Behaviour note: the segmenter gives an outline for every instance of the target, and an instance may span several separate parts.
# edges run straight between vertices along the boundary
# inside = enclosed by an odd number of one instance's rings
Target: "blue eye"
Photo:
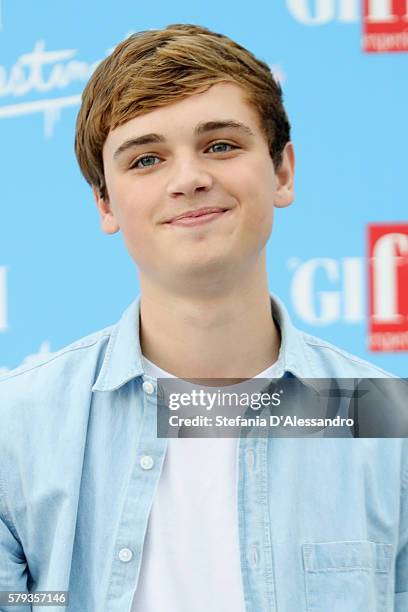
[[[155,155],[145,155],[137,159],[131,167],[134,168],[145,168],[150,167],[157,164],[151,163],[146,163],[148,164],[143,163],[139,165],[144,160],[155,159],[153,158],[160,159]]]
[[[155,159],[160,161],[160,159],[157,155],[151,154],[147,154],[140,157],[134,161],[130,167],[132,169],[143,169],[151,167],[158,164],[151,161]],[[240,148],[236,146],[229,143],[220,141],[212,144],[207,150],[216,153],[224,153],[238,148]],[[218,148],[218,150],[214,150],[214,146]],[[228,148],[224,147],[230,147]]]
[[[225,142],[218,142],[211,145],[210,149],[212,149],[214,147],[224,147],[226,146],[232,148],[229,150],[237,148],[235,146]],[[221,153],[226,152],[225,148],[224,150],[222,150],[214,151]]]

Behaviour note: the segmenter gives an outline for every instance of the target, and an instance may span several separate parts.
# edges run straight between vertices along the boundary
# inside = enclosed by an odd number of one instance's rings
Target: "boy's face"
[[[293,151],[291,143],[286,146],[279,171],[275,169],[255,110],[244,99],[244,91],[237,84],[222,82],[209,88],[206,92],[192,95],[180,101],[133,119],[110,132],[103,148],[103,156],[107,195],[105,201],[94,191],[101,218],[103,232],[113,233],[121,229],[130,255],[138,266],[142,281],[150,279],[168,286],[214,279],[235,275],[251,266],[263,250],[271,232],[274,206],[287,206],[293,200]],[[217,209],[210,215],[175,221],[175,217],[205,208]],[[243,127],[222,124],[241,123]]]

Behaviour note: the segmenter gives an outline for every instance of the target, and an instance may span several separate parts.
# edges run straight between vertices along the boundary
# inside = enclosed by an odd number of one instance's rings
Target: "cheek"
[[[136,190],[133,184],[131,187],[122,189],[120,193],[116,192],[116,201],[123,241],[131,258],[138,267],[147,273],[155,270],[158,264],[168,257],[168,248],[166,251],[166,241],[162,237],[161,229],[157,224],[161,211],[163,198],[152,189],[146,188]]]
[[[253,241],[263,247],[268,240],[272,230],[273,222],[273,215],[274,209],[271,197],[270,198],[262,201],[254,214],[250,227],[250,230],[253,236]]]
[[[137,218],[135,215],[131,215],[130,218],[126,218],[122,224],[121,229],[123,241],[128,252],[131,258],[140,268],[144,268],[148,267],[155,250],[153,241],[146,230],[146,225],[143,224],[142,220]]]
[[[273,196],[275,187],[274,178],[270,172],[262,174],[258,169],[241,184],[246,186],[242,189],[243,199],[242,205],[244,208],[243,212],[247,221],[247,227],[255,233],[264,235],[271,231],[273,219],[274,209]]]
[[[125,235],[131,230],[132,232],[138,229],[143,222],[144,208],[146,208],[146,201],[134,186],[131,182],[121,181],[120,184],[111,183],[109,192],[112,205],[112,209],[119,223],[122,230]]]

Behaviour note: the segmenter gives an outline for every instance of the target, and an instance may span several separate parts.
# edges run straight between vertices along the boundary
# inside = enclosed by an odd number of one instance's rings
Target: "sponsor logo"
[[[373,224],[368,227],[368,285],[369,319],[369,351],[408,351],[408,224]]]
[[[306,323],[310,325],[321,326],[332,324],[341,321],[348,323],[361,323],[364,319],[365,312],[364,305],[364,258],[352,257],[346,257],[339,260],[331,258],[314,258],[302,262],[296,258],[291,258],[288,262],[288,267],[294,271],[291,286],[291,301],[297,315]]]
[[[370,53],[408,51],[408,0],[361,0],[346,0],[286,0],[288,10],[295,19],[306,26],[319,26],[335,22],[346,24],[362,22],[362,47],[364,51]]]
[[[44,132],[46,137],[50,137],[53,133],[54,124],[59,117],[62,109],[68,107],[75,106],[80,103],[80,94],[65,96],[51,96],[54,91],[59,93],[77,81],[86,82],[101,60],[91,63],[77,60],[77,49],[66,49],[55,51],[46,50],[44,41],[40,40],[35,43],[33,50],[18,57],[14,64],[8,69],[0,64],[0,98],[12,98],[12,103],[0,106],[0,118],[6,118],[37,113],[42,113],[44,117]],[[21,99],[35,95],[38,99],[27,101]]]
[[[381,52],[389,52],[408,51],[408,0],[363,0],[363,50],[370,53]]]
[[[0,119],[40,113],[44,116],[44,135],[47,139],[53,136],[56,121],[60,118],[62,109],[79,106],[81,99],[81,92],[72,92],[81,83],[80,91],[102,59],[91,62],[82,61],[77,57],[78,49],[46,50],[45,40],[40,40],[35,43],[32,51],[21,54],[10,68],[0,64]],[[270,65],[271,69],[275,76],[281,83],[286,79],[283,71],[278,65]],[[71,89],[71,94],[61,96],[61,92]],[[106,51],[107,55],[113,52],[113,47]],[[6,105],[1,99],[7,100]],[[132,33],[128,32],[126,38]]]
[[[356,23],[360,18],[360,0],[286,0],[289,11],[296,20],[306,25],[310,26],[323,25],[335,21],[346,23]]]
[[[296,258],[289,259],[288,266],[293,273],[290,289],[291,302],[296,315],[309,325],[316,326],[325,326],[341,322],[347,324],[361,324],[368,320],[368,351],[408,351],[408,224],[371,224],[368,228],[368,257],[345,257],[340,259],[321,257],[302,261]]]

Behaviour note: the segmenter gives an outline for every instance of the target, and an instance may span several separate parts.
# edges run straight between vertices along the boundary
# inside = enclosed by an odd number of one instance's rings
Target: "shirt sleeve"
[[[402,492],[401,499],[400,524],[399,535],[399,542],[396,563],[395,598],[395,612],[406,612],[408,609],[408,469],[405,474],[405,486]]]
[[[28,575],[26,559],[21,545],[2,505],[1,492],[0,490],[0,591],[27,591],[27,575]],[[31,606],[27,607],[14,606],[12,607],[0,604],[0,612],[7,612],[12,610],[14,612],[27,612],[32,609]]]

